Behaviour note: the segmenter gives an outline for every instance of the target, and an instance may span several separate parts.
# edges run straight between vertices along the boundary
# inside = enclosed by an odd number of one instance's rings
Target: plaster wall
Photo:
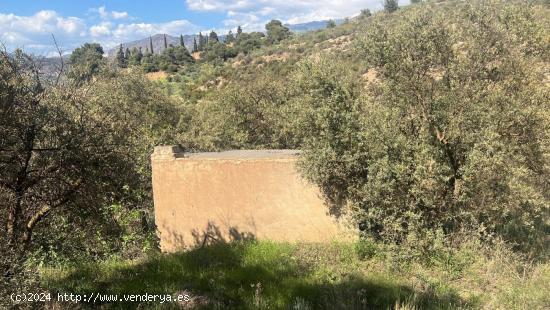
[[[164,146],[156,148],[152,158],[152,168],[155,217],[162,250],[168,252],[205,243],[255,238],[283,241],[325,242],[349,237],[350,233],[343,224],[331,217],[317,187],[309,183],[301,177],[296,168],[296,162],[300,152],[291,150],[253,151],[233,151],[214,153],[181,153],[177,147]]]

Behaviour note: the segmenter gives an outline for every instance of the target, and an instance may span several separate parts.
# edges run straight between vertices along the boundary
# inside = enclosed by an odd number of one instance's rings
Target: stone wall
[[[153,187],[156,223],[161,243],[162,250],[170,252],[182,248],[214,242],[220,242],[244,239],[267,239],[279,241],[292,241],[323,242],[350,237],[350,231],[328,214],[328,209],[317,188],[302,178],[296,170],[296,162],[299,152],[291,150],[247,151],[231,151],[215,153],[182,153],[177,147],[162,146],[156,148],[152,158]]]

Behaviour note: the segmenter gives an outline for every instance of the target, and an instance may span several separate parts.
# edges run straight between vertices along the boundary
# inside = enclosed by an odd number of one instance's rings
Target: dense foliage
[[[549,185],[548,181],[549,93],[540,65],[549,59],[547,35],[535,18],[535,9],[505,6],[500,10],[478,5],[467,5],[457,8],[453,13],[422,7],[398,16],[379,16],[374,20],[357,50],[362,54],[367,65],[365,89],[359,97],[357,87],[340,79],[341,69],[325,62],[305,67],[306,90],[319,90],[305,98],[317,105],[315,113],[308,114],[309,131],[315,133],[306,143],[307,152],[304,166],[308,175],[323,187],[336,202],[349,203],[362,230],[381,239],[402,242],[406,238],[423,238],[427,232],[439,230],[445,235],[468,231],[486,235],[496,234],[529,251],[538,252],[546,247],[545,238],[548,232]]]
[[[145,249],[156,248],[151,211],[150,171],[148,156],[153,146],[170,141],[171,129],[177,122],[177,109],[172,100],[162,95],[142,76],[131,73],[108,72],[108,67],[97,70],[106,74],[80,80],[81,72],[93,73],[76,64],[68,75],[69,79],[58,79],[55,84],[42,80],[32,59],[18,51],[14,56],[3,52],[0,56],[0,181],[0,223],[2,230],[0,237],[0,268],[2,289],[19,284],[24,285],[21,275],[29,261],[54,262],[97,259],[111,255],[135,256]]]
[[[68,74],[70,78],[78,82],[89,81],[93,75],[98,74],[102,68],[104,68],[106,62],[103,57],[104,52],[102,47],[96,43],[85,43],[83,46],[76,48],[70,56],[69,61],[72,65],[72,70]]]

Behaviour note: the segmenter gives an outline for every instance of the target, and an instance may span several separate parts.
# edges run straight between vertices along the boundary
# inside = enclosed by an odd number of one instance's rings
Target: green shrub
[[[336,207],[345,205],[351,208],[361,230],[378,239],[403,244],[411,234],[420,241],[427,231],[441,231],[445,237],[466,231],[486,237],[497,236],[536,256],[548,248],[547,240],[550,196],[548,161],[549,121],[548,88],[545,84],[540,64],[548,57],[548,41],[543,39],[540,26],[545,21],[535,20],[541,7],[526,7],[506,3],[457,5],[452,12],[427,6],[415,7],[388,15],[384,14],[373,17],[372,23],[357,51],[364,59],[367,84],[365,92],[354,79],[345,78],[351,70],[333,59],[306,63],[300,67],[299,88],[302,94],[299,100],[305,115],[297,132],[304,132],[306,150],[302,166],[307,176],[318,184]]]

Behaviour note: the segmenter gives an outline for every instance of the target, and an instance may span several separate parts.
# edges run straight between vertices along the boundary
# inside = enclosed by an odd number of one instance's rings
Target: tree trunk
[[[22,241],[26,246],[30,243],[32,235],[33,230],[36,224],[46,215],[50,212],[52,208],[49,206],[44,206],[36,213],[35,213],[27,223],[24,231],[22,237]]]
[[[18,194],[16,194],[16,199],[15,204],[10,206],[8,212],[7,224],[6,231],[7,229],[8,242],[13,243],[16,241],[17,227],[18,218],[21,211],[21,196],[18,192]]]

